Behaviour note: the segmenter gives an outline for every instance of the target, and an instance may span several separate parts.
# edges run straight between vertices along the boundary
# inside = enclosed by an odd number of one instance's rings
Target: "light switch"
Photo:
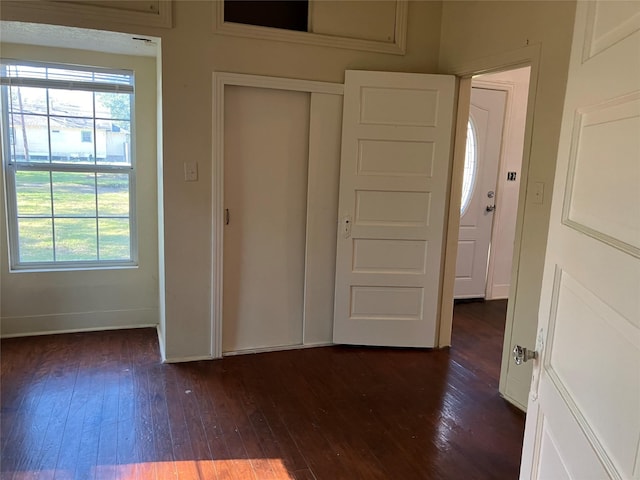
[[[198,181],[198,165],[196,161],[191,162],[184,162],[184,181]]]
[[[534,185],[534,194],[533,203],[536,204],[543,204],[544,196],[544,183],[542,182],[536,182]]]

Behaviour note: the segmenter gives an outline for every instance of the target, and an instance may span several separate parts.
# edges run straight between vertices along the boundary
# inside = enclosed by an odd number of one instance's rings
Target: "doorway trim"
[[[210,287],[212,292],[210,309],[211,325],[211,358],[221,358],[223,354],[222,348],[223,304],[224,202],[224,94],[226,85],[261,88],[336,95],[343,95],[344,88],[342,84],[275,77],[252,75],[224,72],[213,72],[212,79],[213,90],[212,127],[212,223],[211,282]],[[305,276],[307,259],[305,257]]]
[[[444,256],[440,318],[438,335],[439,347],[450,347],[453,317],[453,299],[459,225],[459,212],[466,137],[466,124],[468,120],[472,77],[476,75],[499,72],[528,66],[531,67],[524,140],[522,164],[512,266],[511,283],[509,291],[500,379],[500,390],[504,397],[523,408],[519,403],[505,395],[506,369],[506,349],[511,343],[518,286],[518,274],[521,256],[522,236],[530,163],[534,117],[540,65],[541,45],[535,44],[501,54],[473,60],[456,66],[443,73],[454,74],[460,78],[460,84],[456,125],[454,156],[452,163],[448,219]]]

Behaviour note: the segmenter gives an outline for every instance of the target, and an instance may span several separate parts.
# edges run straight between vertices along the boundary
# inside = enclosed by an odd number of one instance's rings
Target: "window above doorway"
[[[288,1],[268,0],[258,1],[227,0],[214,3],[214,32],[228,35],[359,50],[397,54],[405,54],[408,8],[408,0],[382,0],[375,2],[347,2],[336,0],[325,0],[321,1],[307,0]]]

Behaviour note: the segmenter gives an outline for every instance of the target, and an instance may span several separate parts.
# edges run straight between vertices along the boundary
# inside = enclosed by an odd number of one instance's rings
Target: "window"
[[[132,154],[132,108],[134,97],[134,72],[96,68],[3,60],[1,64],[3,144],[5,149],[3,168],[5,172],[11,266],[13,270],[83,268],[135,265],[137,260],[134,199],[135,163]]]
[[[252,25],[307,32],[308,28],[308,16],[309,4],[308,0],[224,0],[224,21]]]
[[[463,175],[463,180],[461,204],[461,216],[465,213],[470,203],[475,185],[477,173],[477,141],[476,130],[472,118],[470,117],[468,122],[466,144],[465,161]]]

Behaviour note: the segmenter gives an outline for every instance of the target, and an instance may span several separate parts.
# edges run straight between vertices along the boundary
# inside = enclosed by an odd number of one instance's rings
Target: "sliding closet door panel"
[[[224,232],[223,352],[227,353],[301,344],[303,331],[303,307],[308,150],[310,97],[308,93],[261,88],[227,86],[225,90],[224,201],[228,214]]]

